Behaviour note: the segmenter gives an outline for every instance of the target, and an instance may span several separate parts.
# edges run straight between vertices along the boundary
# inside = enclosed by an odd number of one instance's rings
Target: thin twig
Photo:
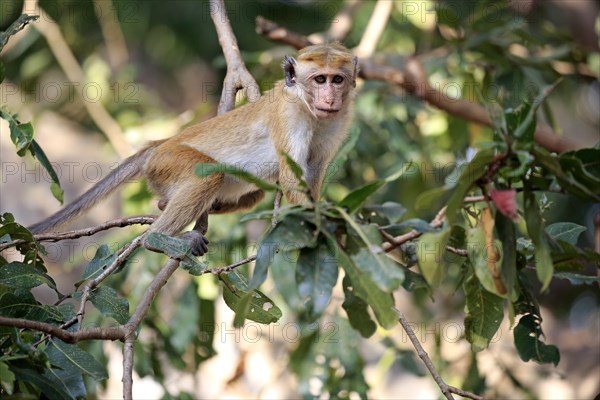
[[[426,352],[419,341],[402,312],[393,306],[392,309],[398,317],[399,321],[412,343],[418,355],[424,363],[431,375],[447,400],[454,400],[452,393],[475,400],[484,400],[484,398],[478,395],[450,386],[443,380]]]
[[[205,273],[211,273],[214,275],[219,275],[225,273],[227,273],[237,268],[238,267],[253,261],[256,260],[256,256],[251,256],[238,262],[229,265],[225,267],[209,269],[208,269],[202,272]]]
[[[389,252],[407,242],[416,238],[420,237],[422,233],[414,229],[409,232],[395,237],[394,237],[386,233],[382,235],[387,242],[383,243],[382,247],[385,252]],[[433,228],[436,229],[442,226],[445,216],[446,207],[441,208],[429,225]],[[385,232],[380,227],[379,232]]]
[[[63,232],[45,233],[34,235],[34,238],[39,242],[57,242],[69,239],[76,239],[81,237],[90,236],[102,231],[117,227],[124,227],[137,224],[147,225],[152,224],[158,216],[150,215],[148,216],[136,216],[111,220],[97,226]],[[9,242],[0,245],[0,251],[21,244],[28,243],[28,241],[20,239]]]
[[[377,64],[364,59],[360,61],[360,76],[365,79],[380,80],[395,84],[401,87],[409,93],[417,96],[435,107],[448,113],[459,117],[465,120],[492,127],[492,121],[486,109],[480,105],[464,99],[451,98],[442,92],[433,88],[428,82],[428,78],[418,57],[412,57],[407,60],[404,72],[394,67]],[[298,49],[314,44],[307,37],[291,31],[263,17],[256,17],[257,32],[270,40],[292,46]],[[562,152],[578,148],[577,144],[566,135],[558,136],[547,126],[543,124],[538,124],[534,136],[537,143],[551,151]]]
[[[83,287],[80,303],[80,306],[76,316],[79,326],[81,327],[85,309],[85,305],[90,296],[93,289],[94,289],[124,263],[129,256],[140,246],[146,235],[142,234],[136,238],[126,246],[109,266],[99,275],[95,278],[87,282]]]
[[[118,69],[127,64],[129,58],[129,54],[121,27],[113,4],[113,0],[94,0],[94,8],[106,45],[106,49],[111,67],[114,69]]]
[[[488,200],[485,195],[480,195],[478,196],[468,196],[463,199],[463,203],[467,203],[466,204],[470,203],[474,203],[486,201]]]

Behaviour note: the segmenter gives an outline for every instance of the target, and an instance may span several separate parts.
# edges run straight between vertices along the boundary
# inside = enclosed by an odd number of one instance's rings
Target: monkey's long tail
[[[152,150],[158,143],[154,142],[137,153],[126,159],[113,171],[81,196],[56,213],[38,223],[31,225],[28,229],[35,234],[43,233],[64,224],[87,210],[114,191],[116,188],[130,180],[141,176],[144,165]]]

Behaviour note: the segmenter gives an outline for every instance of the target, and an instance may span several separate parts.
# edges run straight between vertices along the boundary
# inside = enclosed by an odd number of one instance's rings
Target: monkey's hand
[[[209,242],[203,234],[198,230],[192,230],[181,235],[181,239],[186,240],[189,244],[191,248],[192,254],[195,256],[201,256],[207,253],[208,249],[208,244]]]

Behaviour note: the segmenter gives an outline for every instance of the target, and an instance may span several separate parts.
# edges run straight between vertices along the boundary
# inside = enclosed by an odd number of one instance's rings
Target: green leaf
[[[359,209],[362,204],[374,193],[382,187],[386,183],[381,180],[377,180],[361,187],[351,192],[343,199],[338,203],[338,207],[347,208],[349,213],[352,213]]]
[[[547,234],[555,240],[560,240],[568,243],[572,245],[576,245],[580,234],[587,230],[587,228],[583,226],[574,223],[568,222],[559,222],[547,226],[545,230]]]
[[[17,154],[22,157],[30,145],[33,138],[34,131],[31,123],[21,124],[18,123],[14,120],[10,120],[9,124],[11,135],[11,139],[16,146]]]
[[[427,210],[431,209],[436,208],[435,205],[439,203],[447,203],[446,198],[450,197],[453,190],[454,186],[445,186],[447,185],[427,190],[421,193],[416,197],[415,204],[415,210]]]
[[[4,362],[0,360],[0,387],[2,391],[9,395],[13,394],[14,383],[15,381],[15,376],[13,372],[9,370],[9,365]]]
[[[372,213],[381,215],[387,219],[392,224],[397,222],[406,213],[407,209],[400,204],[393,202],[388,201],[380,205],[366,206],[362,209],[367,213],[371,214]]]
[[[52,343],[48,348],[47,353],[53,365],[65,370],[70,368],[72,366],[82,373],[87,375],[98,381],[103,380],[108,378],[108,375],[103,365],[98,362],[91,354],[83,350],[76,345],[67,344],[55,338]]]
[[[399,287],[404,282],[404,272],[399,265],[385,254],[381,248],[366,248],[362,247],[357,254],[352,254],[351,257],[357,267],[362,271],[370,276],[372,281],[383,291],[390,293]]]
[[[11,218],[5,218],[4,222],[0,226],[0,242],[7,242],[11,240],[17,240],[21,239],[30,242],[34,242],[34,238],[32,234],[24,227],[14,221],[14,217],[10,213],[6,213],[2,216]],[[42,251],[42,246],[35,246],[41,253]],[[25,254],[24,251],[20,253]],[[9,238],[5,237],[9,235]]]
[[[191,248],[189,244],[186,240],[170,236],[156,232],[152,232],[146,237],[146,242],[149,246],[162,252],[169,257],[175,259],[180,260],[181,267],[192,275],[197,276],[202,274],[207,269],[207,265],[204,263],[199,261],[191,252]]]
[[[537,124],[536,115],[537,111],[544,101],[550,94],[556,86],[560,83],[561,78],[554,83],[546,86],[540,89],[539,93],[534,100],[531,105],[526,104],[522,106],[523,108],[522,113],[517,120],[517,124],[516,129],[512,130],[511,131],[515,137],[521,142],[529,145],[533,143],[535,130]],[[509,124],[509,129],[511,128]]]
[[[259,188],[268,191],[275,191],[281,189],[278,185],[271,183],[253,175],[250,173],[240,168],[225,164],[214,164],[206,163],[204,164],[197,164],[195,170],[196,175],[200,177],[206,177],[215,174],[228,174],[236,178],[255,185]]]
[[[296,178],[301,182],[303,186],[306,186],[306,182],[303,179],[303,173],[302,169],[298,163],[291,157],[286,153],[284,153],[284,156],[286,163],[290,168],[290,169]]]
[[[544,230],[544,226],[537,201],[528,181],[524,181],[525,184],[523,193],[524,199],[525,218],[529,235],[535,247],[534,253],[535,255],[536,273],[538,278],[542,284],[542,291],[546,290],[551,281],[554,270],[549,244]]]
[[[387,225],[382,227],[386,232],[393,236],[396,236],[406,232],[408,230],[407,228],[413,229],[420,233],[424,233],[433,232],[438,229],[431,227],[430,223],[424,220],[419,219],[415,218],[411,218],[398,224]]]
[[[597,194],[600,193],[600,149],[587,148],[571,152],[564,153],[559,156],[559,161],[563,171],[576,181],[583,185],[592,192]]]
[[[392,295],[381,290],[371,279],[371,277],[356,266],[350,256],[340,248],[338,246],[334,238],[327,233],[325,233],[330,249],[335,253],[338,260],[353,283],[352,290],[354,294],[366,302],[373,310],[378,321],[384,328],[388,329],[394,326],[398,322],[396,317],[392,310],[394,303]]]
[[[404,289],[411,292],[420,289],[425,289],[429,294],[431,291],[430,287],[425,279],[422,275],[412,271],[409,269],[404,269],[405,279],[402,285]]]
[[[555,270],[564,272],[565,271],[578,271],[583,269],[585,265],[592,264],[599,268],[600,268],[600,254],[590,249],[582,249],[571,244],[557,239],[553,244],[551,254]]]
[[[127,299],[119,296],[115,290],[106,286],[99,286],[90,294],[90,300],[95,307],[106,317],[111,317],[121,324],[126,324],[130,317],[129,310],[129,304]]]
[[[473,351],[480,351],[486,348],[496,333],[503,319],[503,299],[485,290],[474,275],[472,273],[465,281],[463,285],[463,289],[465,293],[465,334],[467,340],[471,343],[471,347]]]
[[[437,232],[423,234],[418,240],[416,249],[419,267],[423,276],[431,287],[438,287],[443,278],[445,270],[445,263],[446,245],[451,231],[445,228],[444,230]]]
[[[0,304],[0,315],[10,317],[20,318],[46,322],[57,321],[55,322],[63,321],[63,316],[59,309],[55,306],[43,305],[36,301],[32,294],[28,291],[19,290],[14,293],[4,293],[2,296],[2,301]]]
[[[524,103],[515,109],[509,109],[505,111],[506,125],[509,133],[519,140],[521,142],[525,144],[529,144],[533,142],[534,133],[537,123],[534,109],[531,104]]]
[[[232,310],[236,311],[236,320],[240,314],[245,318],[259,323],[266,324],[274,323],[280,319],[282,315],[280,308],[276,306],[274,302],[264,294],[257,290],[251,290],[244,276],[235,270],[226,275],[222,274],[219,278],[225,283],[223,286],[223,297],[226,303]]]
[[[540,363],[553,363],[556,367],[560,360],[560,355],[557,347],[552,345],[547,345],[538,339],[543,335],[541,328],[541,320],[532,314],[523,315],[514,330],[514,336],[515,346],[522,360],[526,362],[530,360]]]
[[[56,285],[52,278],[44,272],[33,266],[24,264],[19,262],[12,262],[0,268],[0,283],[13,288],[30,289],[45,284],[56,291]]]
[[[0,61],[0,84],[4,81],[5,77],[5,67],[4,63]]]
[[[300,314],[304,313],[305,307],[301,297],[298,292],[295,274],[290,273],[295,270],[299,251],[295,250],[291,250],[289,251],[280,251],[275,253],[270,268],[272,278],[274,282],[278,292],[283,298],[290,308]]]
[[[87,264],[79,282],[75,285],[78,287],[85,281],[95,278],[103,272],[105,268],[111,264],[116,258],[116,254],[110,250],[106,244],[102,244],[97,250],[92,260]]]
[[[498,236],[501,240],[502,255],[501,266],[501,272],[502,280],[506,288],[509,297],[513,294],[517,273],[516,227],[514,223],[500,212],[496,212],[495,220],[495,224]]]
[[[499,296],[509,295],[509,292],[505,293],[500,293],[488,265],[489,254],[486,252],[488,250],[483,228],[480,225],[476,227],[467,229],[468,256],[478,280],[486,290]],[[494,249],[498,250],[502,249],[499,241],[494,241],[493,244]],[[502,266],[500,258],[496,262],[497,269],[501,264]],[[499,254],[497,255],[500,257],[503,255]]]
[[[35,140],[31,140],[30,150],[34,156],[46,170],[49,174],[53,182],[51,185],[51,191],[56,199],[62,204],[64,201],[64,192],[60,184],[59,178],[54,169],[43,150]]]
[[[365,273],[369,275],[374,283],[382,290],[390,293],[399,287],[402,283],[404,279],[404,272],[398,264],[387,256],[376,240],[380,239],[379,231],[375,225],[360,225],[349,215],[342,209],[337,209],[346,221],[348,226],[347,231],[350,237],[353,241],[356,247],[351,255],[354,264]]]
[[[267,235],[261,242],[257,254],[254,272],[250,284],[250,288],[255,289],[259,287],[266,279],[269,267],[275,254],[280,251],[287,251],[314,246],[316,237],[313,232],[313,226],[301,216],[296,214],[291,214],[279,222]]]
[[[555,176],[562,188],[571,193],[587,201],[600,201],[600,193],[594,191],[587,185],[574,178],[563,170],[558,156],[551,154],[545,149],[536,145],[532,150],[536,163],[541,166]]]
[[[18,381],[22,381],[29,382],[40,390],[44,395],[46,397],[51,400],[56,400],[75,399],[63,385],[33,369],[19,368],[11,365],[11,369]]]
[[[350,324],[352,328],[358,331],[362,337],[366,338],[370,337],[375,333],[377,326],[375,322],[371,318],[368,312],[368,304],[354,294],[352,282],[348,274],[343,278],[343,287],[345,298],[342,307],[347,313]]]
[[[450,226],[454,225],[459,211],[462,207],[464,198],[470,190],[473,184],[486,173],[488,165],[492,162],[495,152],[494,148],[480,149],[472,160],[461,167],[462,171],[461,175],[458,180],[457,184],[447,204],[446,215]]]
[[[303,248],[300,252],[297,264],[296,273],[296,279],[298,286],[298,292],[309,314],[311,320],[317,319],[323,312],[326,308],[331,297],[332,291],[338,279],[338,266],[335,258],[331,253],[325,243],[322,243],[315,248]]]
[[[563,153],[560,158],[564,156],[569,157],[574,157],[580,160],[587,173],[595,180],[600,180],[600,141],[597,142],[595,147],[591,148],[584,148],[576,151]]]
[[[350,215],[360,208],[369,197],[387,183],[391,182],[398,179],[404,175],[413,165],[412,163],[403,163],[402,167],[398,171],[382,180],[377,180],[353,191],[338,203],[338,207],[347,209]]]

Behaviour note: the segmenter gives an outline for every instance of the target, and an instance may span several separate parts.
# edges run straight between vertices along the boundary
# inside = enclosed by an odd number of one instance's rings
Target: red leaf
[[[514,221],[518,220],[519,216],[518,217],[516,198],[516,189],[498,190],[492,189],[490,193],[491,198],[494,203],[499,211],[504,215]]]

